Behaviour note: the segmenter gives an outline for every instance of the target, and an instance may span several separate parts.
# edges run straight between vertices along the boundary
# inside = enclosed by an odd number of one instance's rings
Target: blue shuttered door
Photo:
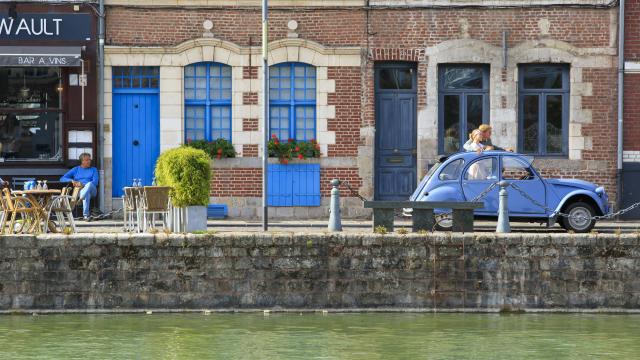
[[[159,67],[127,66],[117,66],[112,68],[113,102],[112,112],[113,124],[113,157],[112,193],[114,198],[122,196],[124,186],[131,186],[134,179],[140,179],[144,185],[151,185],[155,164],[160,149],[159,128],[160,117],[159,112]]]
[[[122,197],[122,187],[131,185],[134,179],[141,178],[144,185],[150,185],[152,181],[156,160],[159,155],[160,146],[159,141],[159,96],[158,92],[140,93],[118,93],[114,88],[113,101],[113,197]]]
[[[320,206],[320,164],[293,164],[289,165],[269,164],[268,169],[268,206]]]

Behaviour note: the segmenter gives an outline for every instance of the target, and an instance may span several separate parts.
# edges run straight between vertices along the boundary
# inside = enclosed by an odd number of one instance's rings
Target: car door
[[[477,159],[469,163],[464,172],[462,179],[462,188],[466,201],[471,201],[487,189],[492,184],[498,181],[498,168],[499,162],[497,156],[489,156]],[[483,201],[486,207],[475,210],[475,213],[481,215],[490,215],[497,216],[498,206],[498,187],[496,186],[484,196]]]
[[[504,155],[501,161],[501,180],[505,180],[515,185],[525,193],[541,204],[546,205],[546,188],[542,180],[531,168],[530,164],[526,160],[516,156]],[[531,216],[532,215],[545,215],[544,209],[534,204],[518,191],[511,186],[507,188],[508,196],[508,208],[510,216],[519,215]]]

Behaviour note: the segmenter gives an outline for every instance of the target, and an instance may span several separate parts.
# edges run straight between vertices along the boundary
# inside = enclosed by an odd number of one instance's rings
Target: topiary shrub
[[[209,202],[209,192],[211,173],[209,161],[209,156],[202,150],[192,148],[185,146],[173,149],[166,151],[160,155],[156,163],[155,174],[157,184],[161,186],[168,186],[172,187],[171,196],[172,202],[174,207],[199,206],[207,206]]]

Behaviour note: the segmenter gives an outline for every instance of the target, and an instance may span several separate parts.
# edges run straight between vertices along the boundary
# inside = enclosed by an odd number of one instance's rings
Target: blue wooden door
[[[375,184],[375,199],[380,200],[407,200],[415,189],[417,181],[416,166],[417,133],[416,104],[417,97],[416,84],[416,70],[412,64],[385,64],[376,66],[375,73],[376,101]]]
[[[113,197],[122,197],[122,187],[131,185],[134,179],[141,178],[144,185],[151,185],[156,161],[160,151],[159,136],[159,95],[157,91],[145,89],[134,89],[118,92],[114,88],[113,101]]]

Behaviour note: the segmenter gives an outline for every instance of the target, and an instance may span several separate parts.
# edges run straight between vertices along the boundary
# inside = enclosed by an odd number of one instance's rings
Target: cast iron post
[[[342,231],[341,220],[340,197],[340,193],[338,187],[340,185],[340,181],[338,179],[334,179],[330,182],[334,189],[331,190],[330,213],[329,223],[328,228],[329,231]]]
[[[497,225],[496,230],[497,233],[509,233],[510,231],[509,217],[508,206],[508,193],[506,188],[509,186],[509,182],[503,180],[498,183],[500,188],[499,195],[499,213]]]

